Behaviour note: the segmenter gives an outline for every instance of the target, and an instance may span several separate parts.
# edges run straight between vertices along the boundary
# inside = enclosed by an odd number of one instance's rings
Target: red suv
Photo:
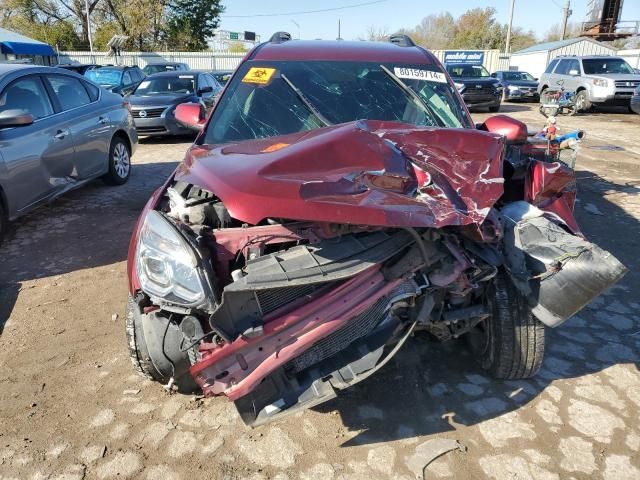
[[[573,171],[527,137],[526,125],[501,115],[476,128],[454,85],[437,58],[404,36],[394,36],[389,43],[292,41],[282,32],[246,55],[208,119],[201,119],[199,104],[180,104],[175,118],[202,129],[181,165],[150,199],[139,220],[130,245],[128,270],[130,294],[126,327],[133,364],[144,375],[184,391],[199,389],[206,395],[225,395],[234,401],[244,421],[252,426],[335,397],[336,393],[368,377],[389,361],[415,331],[423,330],[442,342],[465,335],[481,366],[498,378],[524,378],[535,374],[543,359],[545,326],[557,326],[624,274],[625,268],[612,257],[581,237],[572,213],[576,190]]]

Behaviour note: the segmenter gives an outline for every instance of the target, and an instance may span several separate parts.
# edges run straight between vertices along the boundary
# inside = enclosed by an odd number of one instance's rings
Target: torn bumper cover
[[[556,327],[579,311],[596,297],[623,277],[628,270],[612,254],[578,236],[570,234],[561,225],[561,219],[552,214],[545,216],[544,212],[524,202],[516,202],[509,205],[502,210],[505,228],[504,239],[504,248],[507,265],[517,287],[528,299],[534,315],[547,326]]]

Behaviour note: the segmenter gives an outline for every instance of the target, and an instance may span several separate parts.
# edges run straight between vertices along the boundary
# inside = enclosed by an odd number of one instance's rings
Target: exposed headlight
[[[519,87],[514,85],[510,85],[507,87],[509,91],[519,91]]]
[[[158,297],[172,303],[184,306],[197,306],[202,303],[205,298],[203,283],[197,268],[198,262],[194,251],[174,226],[157,211],[150,211],[147,215],[140,231],[136,259],[136,270],[143,291],[152,297]]]
[[[454,85],[458,91],[462,91],[465,87],[465,84],[461,83],[454,82]]]
[[[597,79],[593,79],[593,82],[594,86],[605,87],[609,86],[608,85],[608,80],[606,79],[601,79],[595,78]]]

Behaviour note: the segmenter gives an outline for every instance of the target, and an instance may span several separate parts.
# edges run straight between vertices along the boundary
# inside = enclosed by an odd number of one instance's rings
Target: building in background
[[[581,37],[538,44],[513,53],[510,60],[510,69],[529,72],[535,77],[539,77],[545,70],[550,61],[556,57],[564,55],[576,55],[580,56],[591,55],[616,55],[617,49],[609,45],[594,40],[589,38]]]
[[[53,65],[57,64],[57,54],[50,45],[2,28],[0,28],[0,62],[20,62],[31,63],[41,65]]]

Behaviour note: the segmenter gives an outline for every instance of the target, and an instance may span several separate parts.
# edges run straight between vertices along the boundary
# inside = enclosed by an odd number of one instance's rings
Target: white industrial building
[[[557,41],[538,44],[516,52],[511,55],[510,65],[510,69],[524,71],[528,72],[538,79],[541,76],[549,63],[553,58],[564,55],[577,55],[581,56],[590,55],[616,55],[617,49],[606,44],[584,37],[575,38]]]

